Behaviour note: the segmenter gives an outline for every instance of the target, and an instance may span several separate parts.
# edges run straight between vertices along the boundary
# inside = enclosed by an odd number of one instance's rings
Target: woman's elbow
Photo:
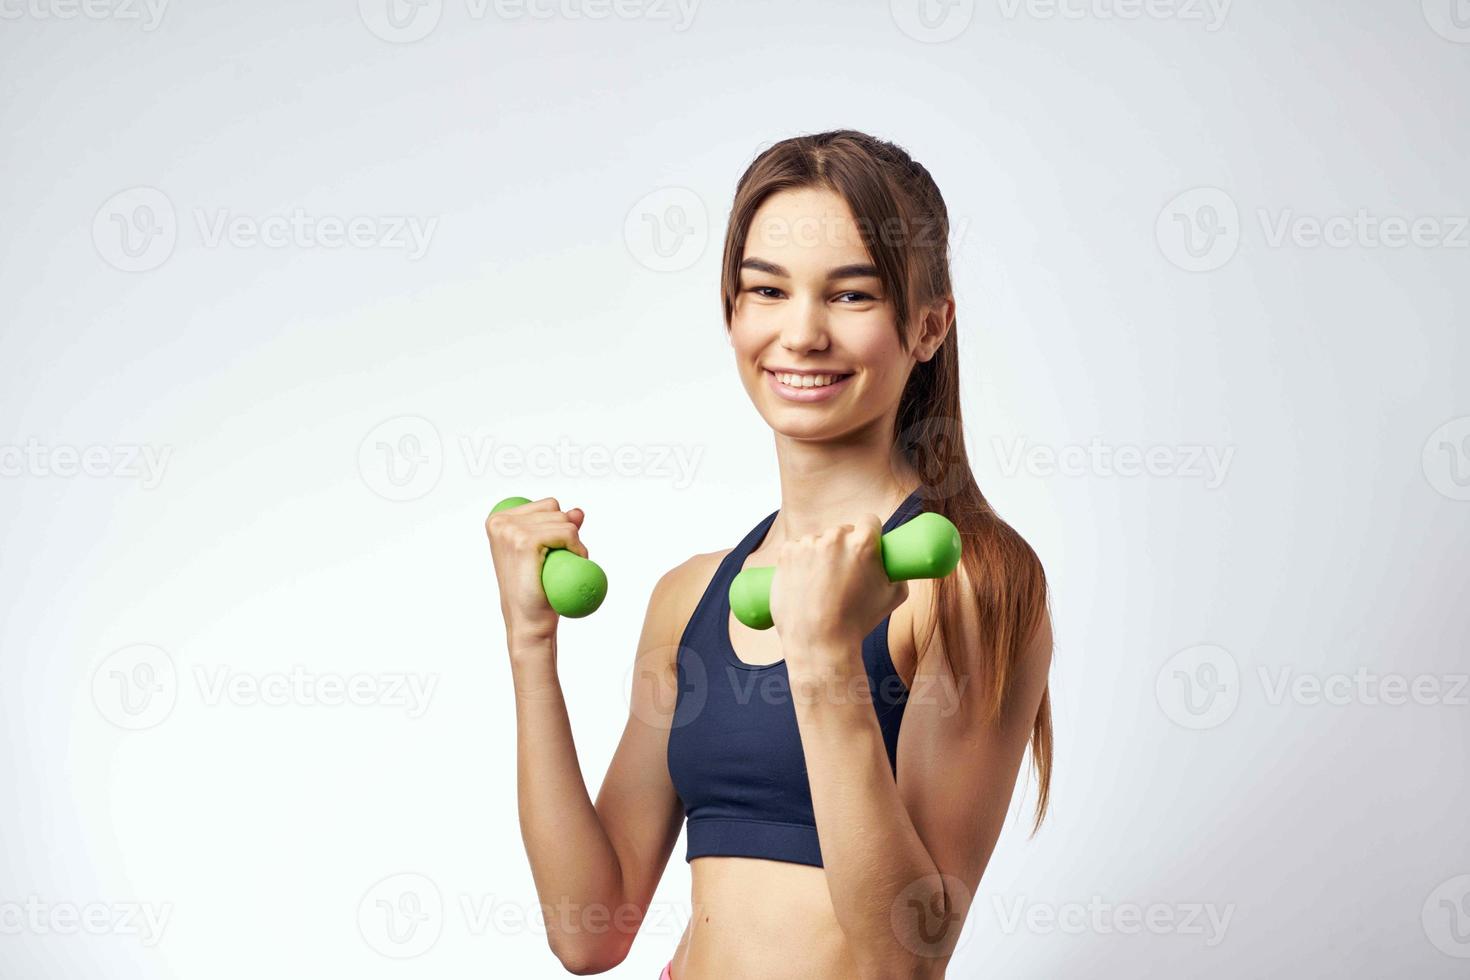
[[[565,970],[572,975],[584,976],[605,973],[619,966],[626,958],[631,947],[631,937],[625,942],[588,942],[584,936],[583,941],[554,943],[551,950]]]

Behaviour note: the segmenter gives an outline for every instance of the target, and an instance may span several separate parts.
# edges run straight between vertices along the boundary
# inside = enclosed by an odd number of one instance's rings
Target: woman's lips
[[[824,386],[800,388],[789,386],[778,380],[773,372],[763,369],[769,388],[784,400],[796,402],[816,402],[831,399],[841,392],[851,380],[852,374]]]

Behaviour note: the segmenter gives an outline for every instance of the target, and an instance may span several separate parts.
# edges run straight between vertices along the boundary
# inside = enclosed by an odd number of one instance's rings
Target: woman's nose
[[[829,343],[825,307],[819,302],[808,300],[796,300],[791,303],[781,330],[781,342],[783,347],[794,352],[802,352],[825,349]]]

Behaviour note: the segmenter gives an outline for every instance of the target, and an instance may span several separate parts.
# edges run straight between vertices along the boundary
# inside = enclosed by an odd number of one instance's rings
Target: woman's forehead
[[[824,271],[831,266],[865,263],[870,259],[858,225],[845,201],[831,190],[804,188],[779,192],[764,201],[754,216],[746,238],[745,255],[757,257],[786,267],[796,274],[798,265],[804,271]]]

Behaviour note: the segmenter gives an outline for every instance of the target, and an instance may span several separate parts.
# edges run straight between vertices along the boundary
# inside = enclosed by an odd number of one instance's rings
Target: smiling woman
[[[1050,781],[1051,723],[1047,684],[1051,639],[1045,575],[1033,550],[988,505],[970,470],[963,437],[946,206],[928,171],[896,145],[847,129],[783,140],[760,155],[739,181],[725,241],[721,289],[727,333],[741,382],[774,437],[782,503],[729,550],[694,555],[661,577],[650,599],[638,653],[630,717],[594,807],[580,775],[555,670],[556,618],[540,593],[537,571],[548,547],[587,553],[576,536],[584,515],[549,498],[499,513],[487,521],[516,681],[522,830],[542,903],[581,914],[547,918],[548,939],[559,960],[573,973],[605,972],[626,956],[685,821],[694,913],[664,973],[665,979],[943,976],[1004,819],[1028,744],[1039,782],[1035,823],[1045,815]],[[961,564],[938,580],[889,581],[880,556],[880,537],[927,510],[945,516],[962,537]],[[727,590],[742,568],[771,565],[771,630],[753,630],[732,618]],[[584,928],[593,910],[612,928]]]

